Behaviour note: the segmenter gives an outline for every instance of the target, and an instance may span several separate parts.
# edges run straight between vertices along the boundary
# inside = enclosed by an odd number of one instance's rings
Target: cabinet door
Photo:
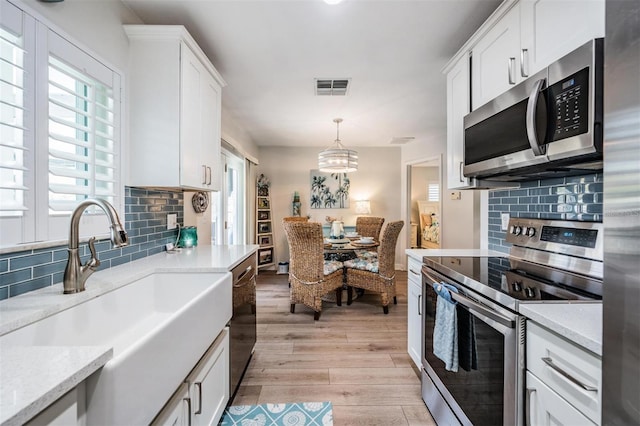
[[[222,415],[229,398],[229,338],[227,327],[221,334],[199,362],[187,379],[191,401],[191,415],[192,425],[217,425]]]
[[[207,71],[203,80],[203,86],[201,91],[202,97],[202,139],[201,162],[207,167],[205,184],[207,189],[216,191],[220,190],[221,172],[221,155],[220,150],[221,140],[221,89],[214,79]]]
[[[452,69],[447,73],[447,184],[449,189],[459,189],[468,187],[471,181],[463,176],[464,146],[464,131],[463,122],[464,116],[470,112],[470,84],[469,57],[465,54]]]
[[[560,396],[535,377],[531,372],[527,371],[526,376],[526,391],[527,405],[525,414],[528,418],[527,424],[534,426],[542,425],[545,426],[553,426],[570,425],[575,426],[579,425],[584,426],[595,425],[590,420]]]
[[[184,382],[178,389],[156,417],[151,423],[152,426],[186,426],[190,424],[189,418],[190,414],[190,402],[188,385]]]
[[[418,260],[408,257],[408,270],[407,274],[408,280],[407,286],[408,298],[408,318],[407,329],[408,353],[414,362],[416,367],[420,369],[422,356],[421,352],[422,346],[421,342],[422,334],[422,318],[421,311],[422,293],[421,264]]]
[[[518,72],[520,44],[520,6],[516,4],[482,37],[474,47],[472,53],[472,110],[476,109],[519,82],[521,78]]]
[[[521,0],[520,4],[521,12],[521,48],[520,55],[521,63],[518,72],[521,77],[526,77],[535,73],[593,38],[605,37],[605,0],[562,0]]]
[[[206,166],[202,160],[202,125],[201,121],[203,105],[202,104],[203,94],[201,90],[206,71],[196,56],[185,43],[181,43],[181,98],[180,121],[180,180],[181,186],[186,187],[206,189],[207,173]]]

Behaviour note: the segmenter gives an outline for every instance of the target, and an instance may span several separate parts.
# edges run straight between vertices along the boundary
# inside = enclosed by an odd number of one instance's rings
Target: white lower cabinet
[[[85,385],[82,381],[74,388],[61,397],[25,424],[29,426],[49,425],[53,426],[86,425],[85,412]]]
[[[528,320],[526,339],[526,363],[527,367],[526,382],[527,411],[525,414],[528,418],[530,425],[588,425],[601,423],[601,357],[554,333]]]
[[[560,396],[529,372],[526,373],[527,388],[527,414],[529,417],[529,425],[559,426],[564,425],[577,425],[584,426],[595,425],[590,420]]]
[[[408,315],[407,332],[408,352],[411,358],[418,369],[421,369],[421,351],[422,345],[421,341],[422,335],[422,308],[421,304],[422,300],[421,267],[421,263],[410,257],[408,259],[408,280],[407,284],[408,304]]]
[[[225,328],[210,347],[167,403],[153,421],[152,425],[174,426],[209,425],[217,425],[222,416],[224,410],[229,399],[229,329]]]

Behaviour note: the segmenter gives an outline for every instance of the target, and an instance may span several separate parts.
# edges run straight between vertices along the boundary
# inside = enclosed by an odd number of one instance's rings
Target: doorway
[[[441,248],[442,218],[442,156],[441,156],[416,161],[407,165],[407,188],[408,192],[407,220],[410,225],[410,232],[408,244],[408,248],[421,248],[434,249]]]
[[[212,245],[232,245],[245,244],[245,225],[246,221],[245,206],[245,163],[244,159],[232,152],[223,148],[221,154],[221,166],[223,171],[220,191],[213,194],[213,204],[215,208],[212,211]]]

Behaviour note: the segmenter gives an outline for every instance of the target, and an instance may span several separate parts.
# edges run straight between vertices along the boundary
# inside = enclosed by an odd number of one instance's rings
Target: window
[[[2,179],[0,190],[0,230],[2,234],[2,246],[29,242],[65,239],[67,235],[69,215],[76,205],[85,198],[96,197],[105,199],[121,211],[122,191],[120,183],[120,76],[115,72],[58,34],[8,2],[3,1],[0,22],[0,74],[2,115],[0,119],[0,171]],[[81,229],[84,235],[104,234],[109,226],[100,209],[85,215]]]
[[[440,201],[440,186],[438,182],[432,182],[427,184],[427,200],[436,202]]]

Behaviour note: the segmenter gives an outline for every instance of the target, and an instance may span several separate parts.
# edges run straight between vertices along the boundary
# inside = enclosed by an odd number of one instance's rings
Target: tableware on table
[[[345,237],[350,238],[355,238],[359,237],[359,234],[356,232],[347,232],[345,235]]]
[[[361,244],[371,244],[374,242],[373,237],[366,237],[362,236],[357,242]]]

